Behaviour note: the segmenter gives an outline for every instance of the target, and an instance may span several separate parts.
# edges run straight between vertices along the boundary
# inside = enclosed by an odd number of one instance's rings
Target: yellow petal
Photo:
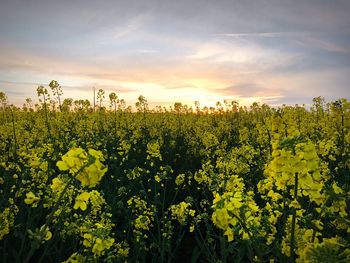
[[[57,168],[58,166],[59,170],[64,171],[69,169],[69,168],[66,163],[62,161],[58,161],[57,164]]]
[[[87,208],[87,206],[85,202],[80,202],[80,207],[82,211],[85,211]]]

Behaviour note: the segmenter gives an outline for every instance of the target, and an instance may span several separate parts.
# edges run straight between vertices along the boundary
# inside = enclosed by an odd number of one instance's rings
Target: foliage
[[[8,105],[6,93],[0,92],[1,111],[0,120],[0,258],[5,262],[174,262],[182,260],[213,262],[347,262],[350,258],[350,206],[350,103],[344,98],[327,104],[322,97],[315,98],[310,110],[303,106],[273,108],[255,103],[249,108],[239,107],[237,102],[217,103],[217,109],[201,109],[198,101],[195,110],[176,102],[173,110],[149,110],[146,98],[140,95],[136,104],[137,112],[130,112],[114,92],[109,95],[111,111],[103,110],[104,90],[98,92],[99,111],[94,111],[87,100],[64,99],[60,105],[63,93],[58,83],[54,81],[49,84],[54,96],[59,102],[60,111],[55,111],[55,100],[49,108],[49,91],[41,85],[37,91],[42,103],[32,109],[32,99],[27,99],[22,110]]]

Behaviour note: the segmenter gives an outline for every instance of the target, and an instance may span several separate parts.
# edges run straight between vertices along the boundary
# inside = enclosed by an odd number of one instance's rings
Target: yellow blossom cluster
[[[161,152],[160,151],[160,147],[159,143],[155,141],[156,142],[151,142],[147,144],[147,159],[153,159],[151,158],[162,160]]]
[[[87,186],[89,187],[93,187],[97,185],[107,170],[100,161],[104,160],[102,153],[93,149],[88,149],[88,152],[87,152],[81,148],[74,148],[69,150],[66,154],[62,156],[62,160],[57,162],[58,168],[62,171],[69,171],[77,179],[81,182],[83,187]]]
[[[90,197],[90,193],[86,192],[83,192],[76,197],[74,207],[72,208],[77,209],[82,209],[80,210],[85,211],[87,209],[87,205]]]
[[[133,231],[138,241],[142,237],[146,238],[149,236],[144,232],[149,230],[153,226],[152,224],[154,220],[154,210],[155,210],[153,206],[149,207],[146,201],[137,196],[134,196],[128,200],[127,203],[129,207],[131,207],[133,215],[135,218],[133,221],[133,227],[134,227]]]
[[[175,182],[175,184],[178,186],[182,185],[184,183],[185,179],[185,175],[184,174],[180,174],[176,177]]]
[[[25,203],[29,205],[32,205],[34,208],[40,200],[40,197],[37,197],[33,192],[29,192],[26,194],[26,198],[24,200]]]
[[[114,242],[114,238],[110,238],[102,239],[98,237],[93,236],[92,234],[87,233],[83,235],[84,239],[83,244],[85,247],[92,247],[92,252],[97,255],[99,255],[103,254],[105,250],[107,250],[112,246]]]
[[[297,259],[296,262],[311,262],[309,263],[316,262],[350,262],[350,250],[345,241],[339,237],[334,237],[330,238],[323,238],[322,242],[312,243],[306,243],[305,248],[301,254],[300,252],[300,258]]]
[[[253,198],[255,194],[251,191],[246,192],[243,180],[237,176],[232,176],[231,184],[237,186],[234,188],[229,187],[230,190],[222,194],[216,193],[214,198],[212,207],[214,210],[212,217],[213,222],[218,228],[222,229],[229,242],[233,241],[235,235],[240,236],[244,239],[248,239],[252,237],[253,234],[259,234],[259,230],[261,222],[261,216],[259,212],[259,208]]]
[[[14,206],[6,208],[0,214],[0,240],[2,240],[4,236],[10,233],[10,229],[13,225],[14,224],[15,216],[18,212],[18,210],[17,206]]]
[[[294,187],[297,183],[297,197],[307,197],[318,205],[325,201],[325,196],[322,191],[325,179],[328,179],[323,175],[321,175],[319,164],[320,161],[317,155],[315,147],[312,142],[308,141],[309,142],[301,142],[291,146],[292,148],[284,147],[286,148],[278,148],[274,150],[272,156],[273,158],[267,167],[265,171],[267,178],[260,182],[259,185],[260,192],[265,193],[269,193],[268,196],[275,200],[282,198],[282,195],[273,193],[277,191],[284,192],[289,187],[291,187],[289,194],[294,195]],[[293,143],[293,138],[291,138],[291,143]]]
[[[178,220],[181,225],[185,225],[186,221],[189,217],[192,217],[192,219],[195,215],[195,210],[191,209],[191,204],[188,203],[183,201],[178,204],[171,205],[169,208],[173,219]]]

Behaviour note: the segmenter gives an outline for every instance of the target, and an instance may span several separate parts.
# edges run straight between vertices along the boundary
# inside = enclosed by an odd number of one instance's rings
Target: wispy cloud
[[[139,49],[135,51],[138,53],[149,54],[157,53],[159,51],[152,49]]]
[[[140,27],[144,26],[145,24],[151,17],[149,13],[142,13],[130,19],[124,24],[121,25],[114,29],[113,30],[113,38],[115,39],[119,39],[124,37],[140,29]]]
[[[241,73],[242,74],[254,72],[255,73],[265,71],[280,67],[284,67],[295,64],[299,59],[299,54],[294,52],[284,52],[254,43],[247,43],[239,41],[235,42],[219,41],[220,40],[202,44],[200,44],[193,48],[192,54],[187,57],[189,59],[193,61],[198,61],[198,63],[210,64],[211,63],[219,64],[228,66],[233,74]]]
[[[279,96],[280,92],[265,86],[262,84],[258,84],[252,81],[253,82],[244,82],[235,84],[222,88],[217,89],[216,92],[225,96],[235,96],[245,97],[272,96]]]
[[[322,39],[322,38],[315,36],[313,36],[312,34],[309,36],[304,36],[302,40],[304,44],[309,46],[331,52],[342,53],[349,53],[350,49],[349,47],[345,47],[340,45],[336,43],[331,40]]]
[[[288,31],[282,32],[284,31],[279,32],[277,31],[275,32],[245,32],[229,33],[225,33],[215,34],[215,36],[224,37],[265,37],[269,38],[280,37],[287,37],[301,35],[303,35],[307,32],[296,32]]]

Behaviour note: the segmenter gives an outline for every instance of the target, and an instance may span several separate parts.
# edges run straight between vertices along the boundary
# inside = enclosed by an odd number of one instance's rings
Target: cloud
[[[113,38],[115,39],[119,39],[124,37],[140,29],[140,27],[145,26],[145,24],[151,17],[149,14],[145,13],[141,13],[130,19],[124,24],[114,29],[113,30]]]
[[[142,53],[147,54],[157,53],[159,51],[152,49],[140,49],[135,51],[138,53]]]
[[[217,65],[221,66],[220,70],[224,69],[225,72],[231,71],[231,75],[246,74],[269,71],[273,69],[284,67],[289,67],[296,64],[300,58],[300,54],[292,51],[281,51],[277,49],[274,49],[255,43],[238,40],[233,42],[227,41],[218,40],[201,44],[194,47],[191,55],[186,57],[197,65],[200,63],[212,67],[209,65]]]
[[[306,36],[301,40],[303,41],[305,45],[309,46],[323,50],[331,52],[340,53],[345,53],[349,54],[350,49],[348,47],[344,47],[330,40],[322,39],[320,37],[312,36],[312,33],[311,36]]]
[[[247,37],[264,37],[268,38],[283,37],[287,37],[305,34],[305,32],[292,32],[288,31],[282,32],[275,31],[277,32],[251,32],[231,33],[227,33],[215,34],[216,36],[223,37],[232,37],[236,38]]]
[[[228,87],[216,89],[216,92],[225,96],[231,96],[248,97],[269,96],[274,96],[279,95],[279,92],[275,90],[272,90],[260,84],[247,82],[245,83],[240,83],[228,86]]]

